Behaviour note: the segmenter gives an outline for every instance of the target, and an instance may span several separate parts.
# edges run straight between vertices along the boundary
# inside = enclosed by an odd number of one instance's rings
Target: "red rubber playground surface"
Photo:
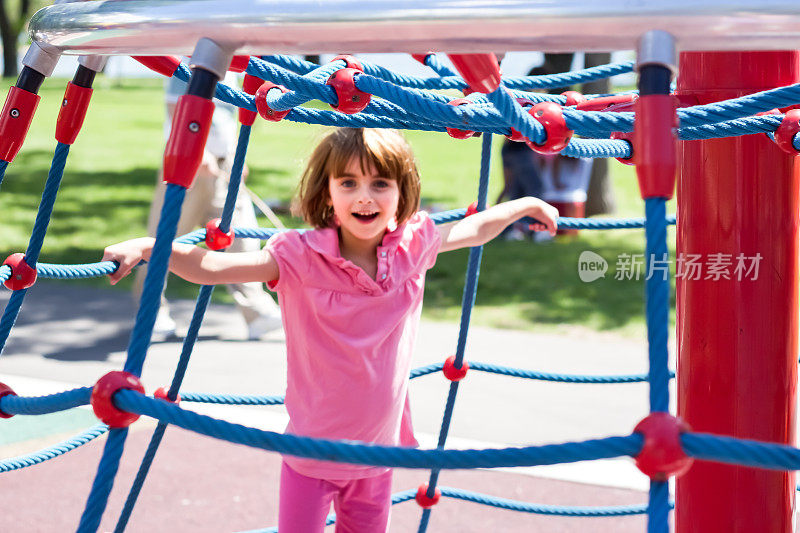
[[[274,454],[201,436],[176,428],[168,428],[127,529],[131,532],[229,532],[253,530],[276,525],[280,456]],[[0,501],[0,532],[48,533],[75,530],[97,467],[104,441],[102,437],[68,454],[33,467],[2,474],[3,497]],[[443,497],[432,513],[428,532],[499,531],[583,532],[594,531],[643,533],[646,529],[646,517],[594,518],[547,517],[504,510]],[[641,492],[565,482],[506,472],[458,470],[442,472],[439,484],[521,501],[561,505],[622,505],[644,503],[647,495]],[[152,431],[152,426],[131,431],[100,531],[112,531]],[[394,505],[390,532],[417,532],[421,511],[414,501]],[[416,487],[427,480],[428,471],[395,470],[395,492]]]

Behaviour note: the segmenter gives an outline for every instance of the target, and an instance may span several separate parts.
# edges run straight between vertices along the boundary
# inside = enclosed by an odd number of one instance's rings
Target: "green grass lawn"
[[[161,80],[110,80],[99,75],[85,125],[68,158],[65,176],[41,255],[43,262],[72,264],[98,261],[106,245],[143,234],[155,177],[164,146],[163,125],[164,110]],[[643,252],[644,238],[642,230],[626,230],[609,232],[583,231],[577,239],[535,245],[528,242],[493,242],[485,247],[474,324],[525,329],[561,329],[576,326],[639,335],[643,330],[643,282],[614,280],[614,268],[618,254],[635,254]],[[66,80],[48,79],[40,92],[42,99],[24,148],[9,167],[0,190],[0,210],[4,229],[0,247],[2,256],[25,249],[55,145],[54,124]],[[325,128],[288,122],[268,123],[259,120],[254,127],[247,161],[251,171],[247,185],[265,199],[289,202],[304,160]],[[407,137],[414,148],[423,178],[423,203],[447,209],[469,205],[476,195],[481,139],[459,141],[438,133],[408,132]],[[455,321],[460,311],[467,250],[442,255],[427,279],[425,317]],[[643,208],[632,169],[613,161],[611,166],[619,216],[642,216]],[[582,283],[577,274],[577,258],[583,250],[593,250],[610,263],[607,276],[592,283]],[[489,199],[495,199],[501,186],[499,137],[495,143]],[[168,295],[194,298],[196,287],[170,280]],[[284,216],[287,226],[300,226],[300,221]],[[106,284],[104,279],[68,282]],[[217,298],[227,298],[223,291],[216,291]]]

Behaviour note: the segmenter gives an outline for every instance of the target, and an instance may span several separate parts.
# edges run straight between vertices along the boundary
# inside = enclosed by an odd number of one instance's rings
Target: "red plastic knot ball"
[[[419,506],[425,509],[431,508],[439,502],[441,496],[441,492],[439,488],[435,489],[433,497],[428,497],[427,494],[428,488],[428,484],[426,483],[419,486],[416,494],[415,499]]]
[[[6,287],[14,291],[28,288],[33,285],[37,278],[37,273],[36,269],[29,266],[25,260],[25,253],[15,253],[6,258],[2,265],[8,265],[11,270],[11,276],[3,283]]]
[[[475,201],[468,206],[466,210],[465,217],[467,217],[476,214],[478,211],[477,207],[478,203],[479,202]]]
[[[459,381],[465,377],[469,368],[467,361],[462,361],[460,369],[455,367],[455,354],[447,358],[443,366],[443,372],[446,378],[451,381]]]
[[[2,397],[12,395],[16,396],[16,393],[9,386],[5,384],[0,382],[0,398],[4,398]],[[0,410],[0,418],[11,418],[14,414],[7,414]]]
[[[154,398],[171,403],[179,404],[181,399],[179,394],[174,401],[170,400],[168,396],[168,389],[164,387],[159,387],[153,394]]]
[[[620,162],[627,165],[635,165],[634,154],[635,156],[633,142],[634,136],[634,132],[613,132],[611,135],[611,139],[622,140],[626,141],[629,145],[631,150],[631,156],[628,158],[623,158],[619,157],[614,159]]]
[[[567,128],[566,122],[563,115],[562,107],[554,102],[539,102],[529,112],[545,127],[546,138],[543,144],[539,145],[529,140],[526,141],[530,148],[539,153],[550,154],[554,154],[559,152],[567,146],[574,132]]]
[[[268,81],[265,81],[257,90],[255,94],[255,104],[260,116],[266,120],[276,122],[282,120],[291,110],[276,111],[269,107],[266,100],[268,92],[276,87],[284,93],[290,92],[286,88]]]
[[[337,55],[331,62],[338,60],[341,60],[345,62],[345,68],[351,68],[363,72],[363,67],[359,60],[353,56],[344,54],[346,55]]]
[[[139,418],[138,414],[122,411],[113,404],[113,395],[121,389],[128,389],[137,391],[144,394],[145,390],[139,379],[135,375],[122,371],[112,371],[101,377],[94,386],[91,394],[90,401],[95,414],[101,421],[113,428],[124,428],[128,426]]]
[[[794,109],[787,112],[778,128],[776,130],[774,135],[776,144],[783,150],[790,154],[795,155],[799,152],[794,148],[793,143],[794,136],[800,131],[800,110]]]
[[[672,476],[678,477],[685,473],[692,465],[693,459],[685,454],[681,444],[680,437],[682,433],[691,431],[690,427],[680,419],[665,412],[653,412],[637,424],[633,432],[643,434],[644,442],[642,449],[635,458],[636,465],[642,472],[655,481],[665,481]]]
[[[445,128],[448,135],[456,139],[466,139],[470,138],[477,133],[473,131],[450,128]],[[463,98],[453,100],[448,103],[453,106],[467,105],[472,103],[470,100]]]
[[[233,229],[229,229],[227,233],[222,232],[219,227],[221,220],[220,218],[215,218],[208,222],[205,227],[206,231],[205,242],[208,248],[212,250],[221,250],[229,247],[233,242],[235,235]]]
[[[566,91],[560,94],[566,98],[565,106],[577,106],[588,99],[582,94],[576,91]]]
[[[506,134],[506,138],[514,142],[526,142],[528,139],[520,132],[512,128],[511,129],[511,134],[507,135]],[[526,108],[529,113],[535,104],[535,102],[525,98],[515,98],[516,102],[520,104],[524,108]]]
[[[371,97],[369,94],[359,90],[355,85],[355,75],[361,74],[361,71],[351,68],[345,68],[337,71],[330,76],[326,83],[334,88],[338,101],[338,105],[332,107],[337,111],[347,114],[352,114],[360,112],[370,103]]]

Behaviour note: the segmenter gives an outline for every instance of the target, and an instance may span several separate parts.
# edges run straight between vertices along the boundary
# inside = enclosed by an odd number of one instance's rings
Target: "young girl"
[[[201,285],[266,281],[279,297],[287,342],[287,387],[285,401],[290,420],[285,432],[317,438],[346,439],[386,445],[415,445],[407,405],[408,373],[421,310],[425,276],[440,252],[481,245],[497,236],[507,225],[527,215],[541,221],[541,228],[555,234],[557,210],[543,201],[528,197],[506,202],[454,223],[436,226],[425,212],[418,212],[421,184],[411,149],[399,133],[391,130],[339,129],[328,134],[314,150],[300,184],[297,208],[314,230],[283,232],[272,237],[261,252],[222,253],[174,243],[169,270],[189,281]],[[391,503],[391,469],[330,462],[285,456],[281,474],[279,525],[280,533],[321,532],[332,500],[337,517],[336,532],[381,532],[387,530]],[[117,261],[120,268],[109,277],[114,285],[140,261],[149,259],[154,240],[144,237],[107,247],[103,259]]]

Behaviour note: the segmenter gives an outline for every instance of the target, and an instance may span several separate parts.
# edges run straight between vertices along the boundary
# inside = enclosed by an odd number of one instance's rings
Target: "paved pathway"
[[[98,288],[40,282],[31,290],[0,362],[0,379],[25,395],[50,393],[73,386],[91,384],[102,374],[122,366],[135,310],[126,293]],[[647,409],[646,385],[571,385],[522,380],[472,371],[460,388],[448,444],[456,448],[546,443],[628,434]],[[130,531],[228,531],[274,524],[276,456],[170,429]],[[474,327],[470,332],[466,359],[546,371],[598,374],[643,372],[646,367],[645,342],[578,330],[572,335],[541,334]],[[444,472],[442,484],[525,501],[580,505],[644,503],[646,480],[627,460],[619,460],[499,472]],[[285,343],[279,331],[258,342],[245,342],[245,326],[232,306],[215,305],[210,308],[184,384],[184,391],[255,394],[281,394],[285,386]],[[0,499],[0,531],[61,531],[75,526],[102,448],[96,442],[59,459],[4,476],[4,499]],[[643,531],[643,518],[607,519],[545,519],[448,500],[434,516],[430,531],[475,531],[497,526],[506,531],[537,530],[536,524],[548,524],[542,531],[576,531],[588,527],[596,531]],[[16,417],[2,423],[6,429],[0,433],[0,456],[7,457],[33,451],[88,427],[94,418],[86,408],[47,417]],[[411,382],[413,421],[424,447],[435,445],[447,392],[447,382],[437,373]],[[422,322],[414,366],[438,362],[454,351],[458,326],[444,323]],[[257,408],[192,405],[187,407],[241,423],[281,431],[286,421],[282,407]],[[152,344],[142,377],[148,391],[169,383],[180,349],[179,341]],[[112,525],[148,437],[147,423],[137,423],[103,527]],[[420,513],[412,502],[397,507],[392,531],[412,531]],[[414,487],[427,477],[421,472],[397,471],[397,490]],[[194,302],[178,301],[173,307],[178,323],[187,324]],[[40,504],[26,499],[45,497],[52,512],[42,513]],[[8,296],[8,291],[0,292],[0,306]],[[157,519],[170,520],[159,527]]]

